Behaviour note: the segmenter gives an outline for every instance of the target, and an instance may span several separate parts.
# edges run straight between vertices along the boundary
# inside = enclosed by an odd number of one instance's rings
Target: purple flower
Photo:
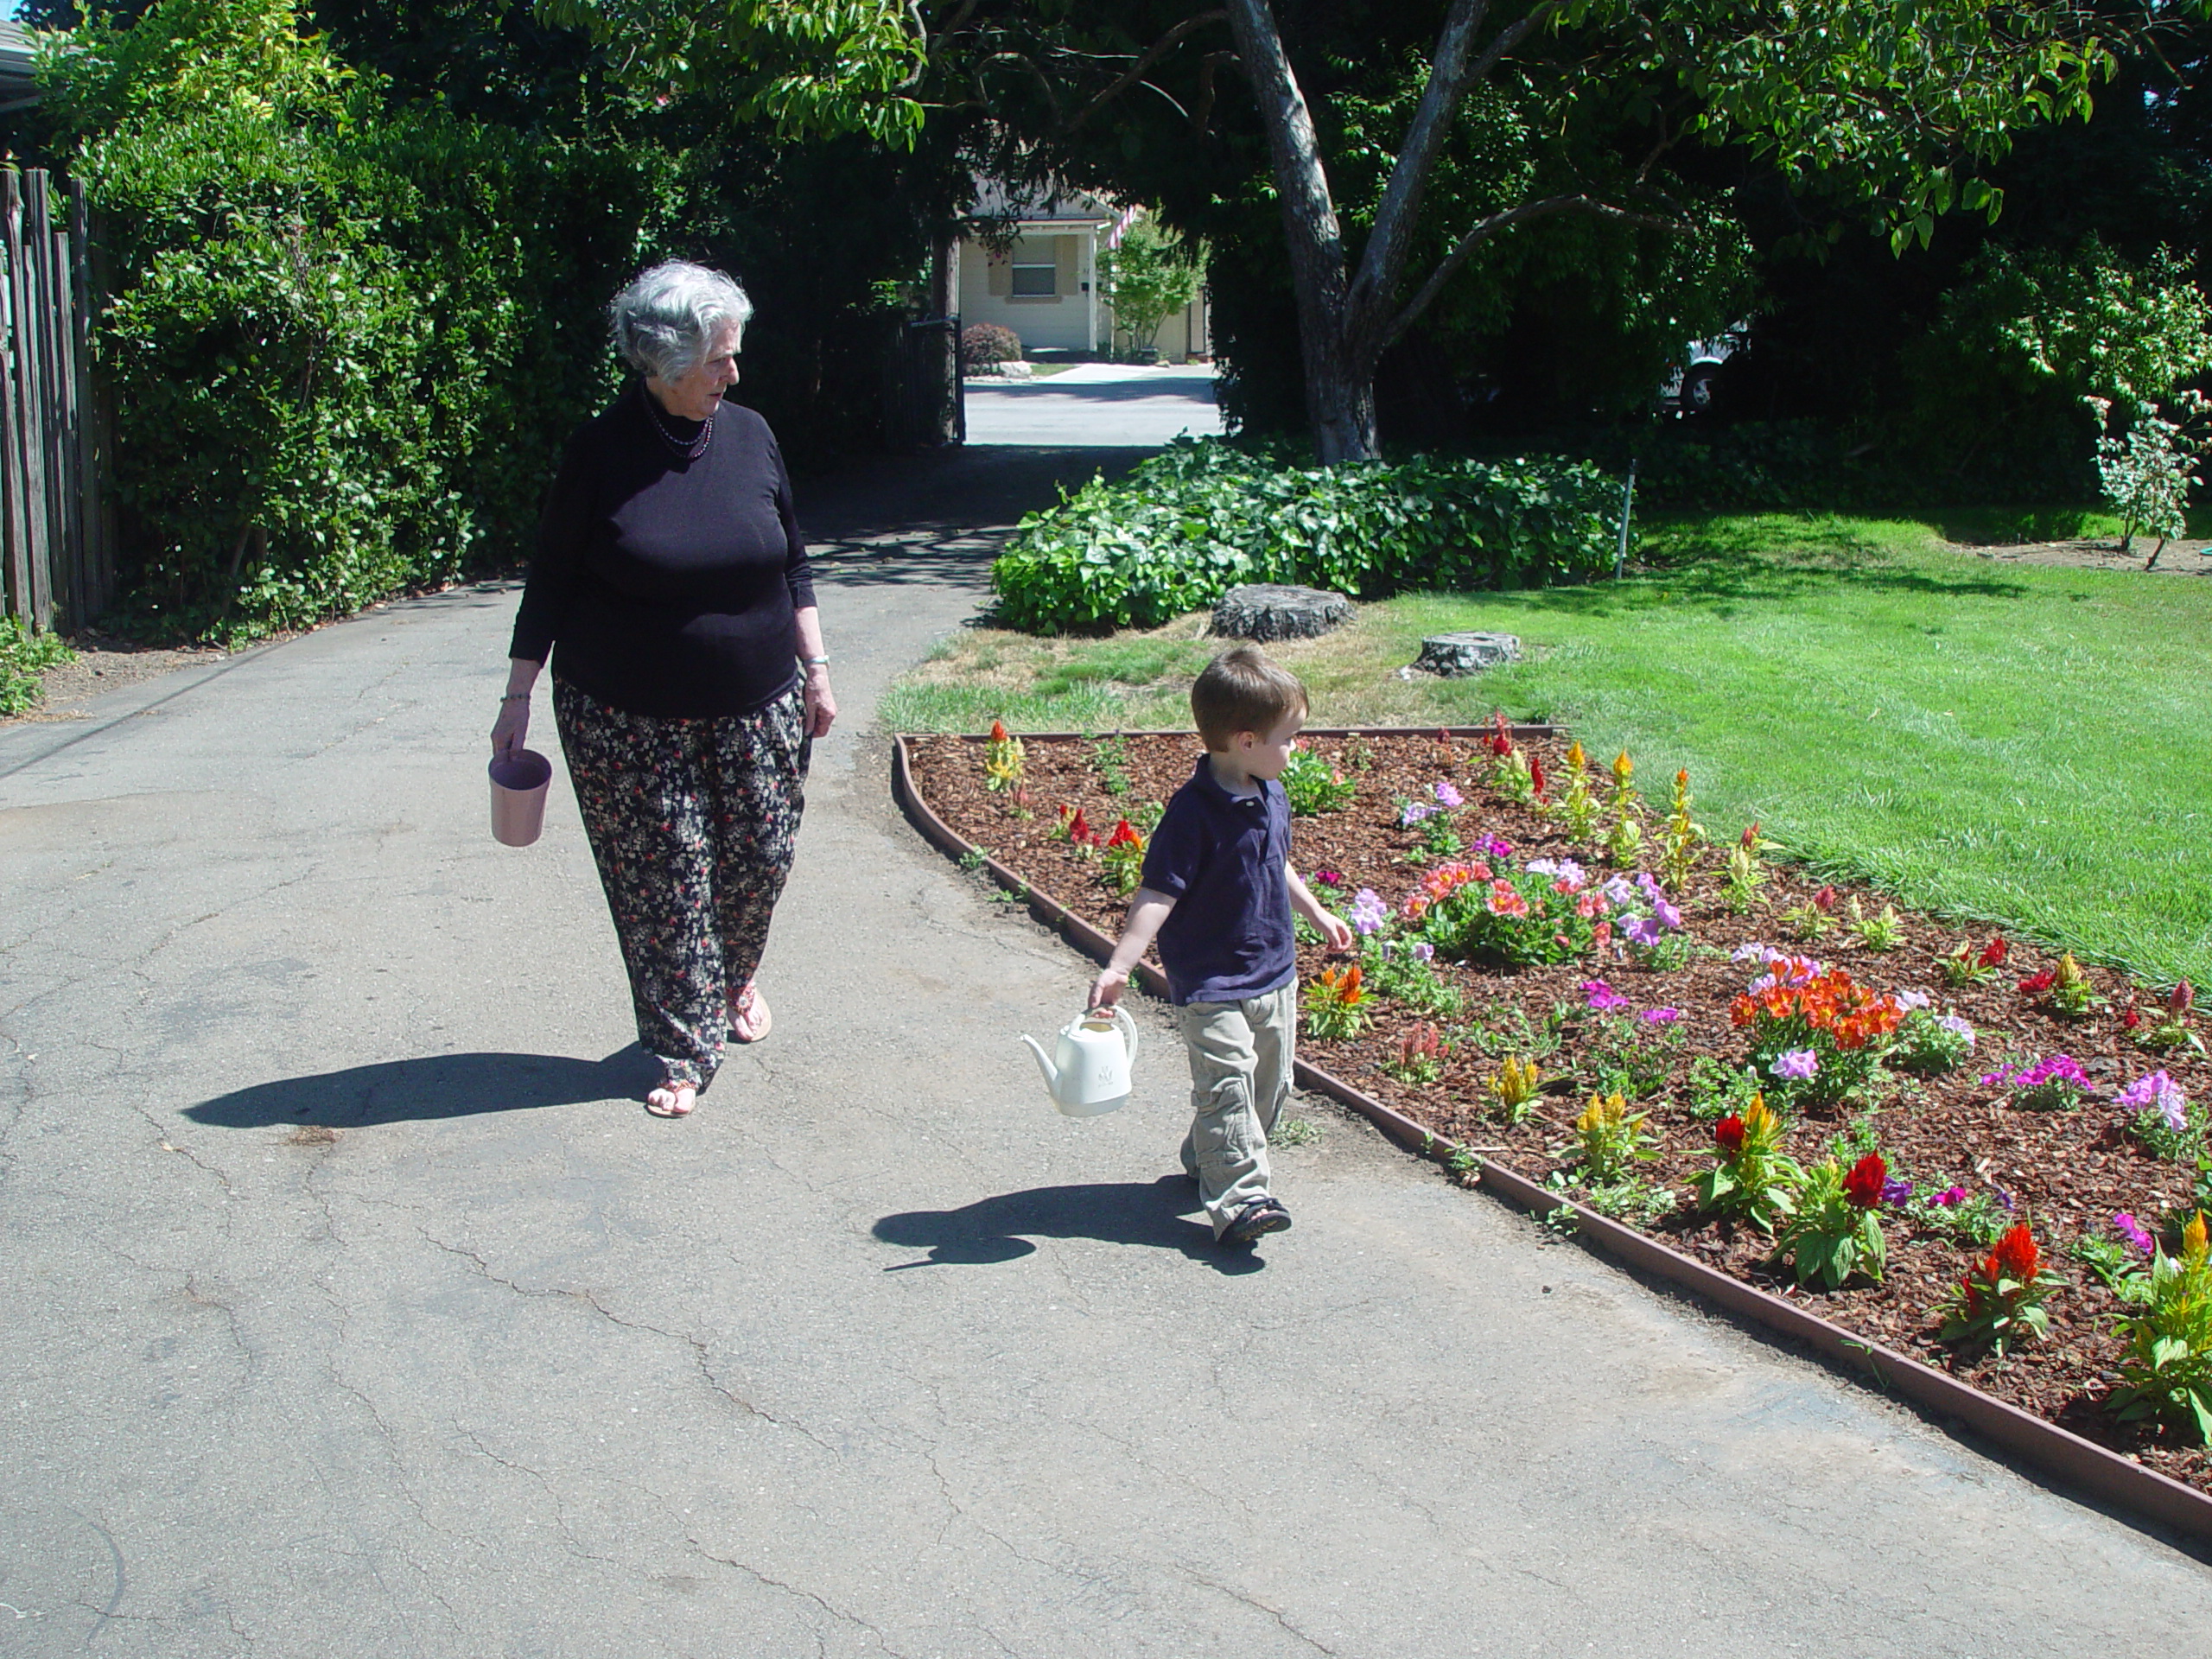
[[[1797,1049],[1784,1052],[1769,1066],[1770,1075],[1783,1080],[1807,1080],[1814,1077],[1818,1070],[1818,1058],[1811,1049]]]
[[[1606,982],[1594,979],[1580,982],[1580,988],[1585,993],[1588,1007],[1603,1012],[1630,1007],[1630,1000],[1613,990]]]
[[[1976,1046],[1976,1034],[1970,1023],[1956,1014],[1942,1015],[1936,1022],[1939,1027],[1964,1039],[1969,1052]]]
[[[1608,900],[1618,908],[1628,906],[1635,900],[1636,891],[1625,876],[1616,874],[1607,880],[1602,890]]]
[[[1440,805],[1447,810],[1457,810],[1464,804],[1464,798],[1452,784],[1448,781],[1439,781],[1433,787],[1434,798]]]
[[[1676,1008],[1662,1007],[1644,1010],[1638,1017],[1644,1023],[1656,1026],[1671,1025],[1685,1018],[1683,1013]]]
[[[1325,868],[1317,871],[1315,876],[1316,880],[1323,884],[1334,887],[1339,887],[1344,884],[1345,878],[1341,872]]]
[[[1363,936],[1376,933],[1388,922],[1389,915],[1389,908],[1372,889],[1361,888],[1355,896],[1349,919],[1355,931]]]
[[[1402,828],[1410,828],[1435,815],[1440,809],[1431,804],[1409,802],[1402,807],[1400,822]]]
[[[1964,1202],[1969,1195],[1963,1186],[1954,1185],[1933,1198],[1929,1202],[1940,1207],[1952,1208]]]
[[[2013,1196],[2003,1189],[1993,1186],[1991,1190],[1993,1196],[1998,1204],[2009,1213],[2016,1210],[2016,1203]]]
[[[1731,960],[1739,963],[1748,961],[1756,961],[1764,963],[1771,958],[1775,953],[1770,947],[1762,942],[1753,941],[1738,946],[1732,954]]]
[[[1898,994],[1897,1000],[1901,1008],[1908,1012],[1924,1009],[1931,1006],[1932,1000],[1928,993],[1914,990]]]
[[[1654,900],[1654,914],[1659,923],[1670,931],[1679,931],[1682,925],[1682,918],[1680,909],[1662,897]]]
[[[1655,918],[1635,915],[1622,924],[1621,935],[1626,942],[1640,948],[1649,949],[1656,945],[1663,936],[1663,931]]]
[[[2187,1097],[2162,1069],[2127,1086],[2117,1096],[2115,1103],[2125,1109],[2139,1114],[2156,1109],[2168,1129],[2180,1135],[2188,1129]]]
[[[1511,843],[1494,835],[1489,835],[1481,838],[1475,845],[1475,850],[1484,857],[1501,860],[1510,858],[1514,851]]]
[[[1434,948],[1433,944],[1424,940],[1413,942],[1409,947],[1409,954],[1416,960],[1425,963],[1429,962],[1434,956]]]
[[[1635,878],[1636,884],[1647,899],[1656,906],[1662,899],[1662,890],[1657,880],[1649,873],[1640,871]]]
[[[2131,1212],[2117,1212],[2112,1217],[2111,1224],[2114,1231],[2139,1252],[2146,1255],[2153,1253],[2155,1242],[2152,1235],[2140,1224]]]
[[[1915,1189],[1912,1182],[1892,1176],[1885,1179],[1882,1188],[1881,1200],[1884,1205],[1892,1206],[1902,1205],[1910,1198]]]

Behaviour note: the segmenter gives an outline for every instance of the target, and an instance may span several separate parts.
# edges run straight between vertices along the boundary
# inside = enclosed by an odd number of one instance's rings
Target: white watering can
[[[1054,1056],[1049,1058],[1042,1046],[1025,1033],[1020,1039],[1034,1052],[1054,1103],[1062,1114],[1076,1117],[1100,1115],[1119,1109],[1128,1099],[1138,1039],[1134,1020],[1118,1004],[1109,1009],[1093,1010],[1070,1022],[1058,1033]]]

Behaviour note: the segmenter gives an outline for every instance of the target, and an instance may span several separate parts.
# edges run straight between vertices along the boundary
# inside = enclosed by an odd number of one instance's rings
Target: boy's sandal
[[[1266,1235],[1288,1229],[1293,1224],[1288,1212],[1279,1202],[1270,1198],[1255,1200],[1243,1207],[1224,1231],[1222,1237],[1225,1243],[1249,1243]]]
[[[767,1004],[753,982],[749,982],[730,1000],[728,1008],[732,1034],[740,1044],[754,1043],[765,1039],[772,1028],[772,1017]]]
[[[673,1079],[664,1079],[661,1084],[648,1093],[645,1104],[649,1114],[664,1118],[678,1118],[689,1116],[695,1109],[697,1092],[696,1085]]]

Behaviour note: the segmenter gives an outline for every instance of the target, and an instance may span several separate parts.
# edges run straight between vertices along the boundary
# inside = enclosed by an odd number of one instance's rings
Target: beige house
[[[1031,200],[1013,209],[1003,193],[986,184],[977,207],[983,216],[1013,219],[1012,239],[995,246],[972,236],[961,238],[958,252],[958,308],[963,327],[991,322],[1011,328],[1028,353],[1105,353],[1114,346],[1111,298],[1102,292],[1098,272],[1100,253],[1113,245],[1137,213],[1082,193],[1068,192],[1041,203]],[[1192,305],[1162,322],[1154,340],[1163,360],[1182,362],[1210,356],[1204,292]]]

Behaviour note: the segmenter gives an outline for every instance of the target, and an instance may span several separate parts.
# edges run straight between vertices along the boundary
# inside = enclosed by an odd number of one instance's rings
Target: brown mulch
[[[1463,995],[1462,1013],[1440,1022],[1454,1045],[1439,1083],[1408,1085],[1382,1070],[1421,1015],[1378,998],[1369,1032],[1339,1043],[1301,1038],[1301,1057],[1425,1124],[1538,1181],[1556,1171],[1590,1080],[1575,1075],[1576,1039],[1592,1025],[1580,983],[1599,976],[1639,1008],[1673,1007],[1685,1014],[1668,1083],[1637,1101],[1663,1146],[1644,1173],[1682,1194],[1675,1211],[1647,1228],[1676,1249],[1807,1306],[1835,1322],[2210,1493],[2212,1456],[2160,1429],[2114,1423],[2103,1408],[2121,1348],[2112,1325],[2122,1306],[2064,1247],[2124,1210],[2152,1229],[2190,1202],[2194,1171],[2148,1154],[2109,1098],[2122,1085],[2163,1067],[2194,1101],[2212,1094],[2212,1064],[2194,1046],[2145,1052],[2119,1017],[2130,1005],[2163,1012],[2157,996],[2101,967],[2088,969],[2106,1007],[2065,1019],[2022,993],[2019,980],[2056,963],[2056,955],[2018,938],[1993,983],[1945,988],[1937,959],[1993,935],[1906,912],[1897,948],[1876,954],[1841,931],[1802,944],[1779,917],[1822,884],[1779,866],[1747,914],[1735,914],[1724,896],[1719,851],[1708,849],[1680,902],[1689,936],[1709,950],[1670,972],[1593,961],[1514,970],[1437,962],[1438,973]],[[1812,955],[1884,991],[1923,990],[1974,1024],[1979,1046],[1964,1066],[1932,1077],[1884,1077],[1872,1130],[1892,1171],[1927,1193],[1953,1185],[2008,1195],[2069,1285],[2049,1300],[2050,1336],[2002,1359],[1938,1342],[1939,1302],[1981,1250],[1887,1209],[1888,1272],[1885,1284],[1808,1293],[1764,1265],[1770,1247],[1760,1235],[1699,1217],[1686,1189],[1710,1165],[1711,1127],[1689,1111],[1691,1059],[1703,1054],[1740,1071],[1748,1046],[1727,1011],[1754,969],[1725,954],[1751,940]],[[910,738],[914,783],[949,825],[1111,936],[1118,932],[1125,905],[1106,889],[1097,865],[1050,833],[1062,803],[1079,805],[1101,836],[1144,802],[1162,803],[1187,779],[1200,749],[1190,734],[1133,733],[1116,740],[1027,739],[1027,819],[983,785],[980,745],[953,737]],[[1296,820],[1296,863],[1311,883],[1319,870],[1342,873],[1346,893],[1370,887],[1395,909],[1417,887],[1423,868],[1408,859],[1417,833],[1398,828],[1395,798],[1429,800],[1435,782],[1449,778],[1467,799],[1456,823],[1465,841],[1496,834],[1514,844],[1516,860],[1574,857],[1602,880],[1603,862],[1547,818],[1487,787],[1490,758],[1472,739],[1373,735],[1302,741],[1359,785],[1344,810]],[[1538,1027],[1557,1007],[1567,1020],[1537,1117],[1509,1128],[1489,1110],[1485,1084],[1497,1065],[1476,1038],[1510,1030],[1516,1009]],[[2019,1111],[1979,1079],[2007,1057],[2029,1061],[2056,1052],[2075,1057],[2103,1096],[2072,1112]],[[1818,1158],[1858,1111],[1834,1110],[1799,1119],[1788,1148],[1803,1162]],[[1564,766],[1565,739],[1533,746],[1555,778]],[[1309,981],[1325,963],[1319,946],[1301,945],[1300,977]],[[1839,883],[1839,894],[1878,912],[1883,895]]]

